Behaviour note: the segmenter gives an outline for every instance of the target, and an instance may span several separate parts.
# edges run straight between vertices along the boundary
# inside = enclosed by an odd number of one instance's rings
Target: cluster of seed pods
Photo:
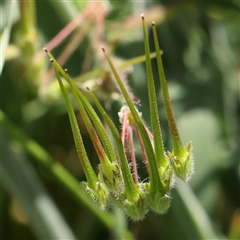
[[[87,89],[94,103],[110,129],[114,142],[111,142],[110,138],[101,121],[91,104],[82,92],[69,77],[67,70],[63,70],[51,54],[44,48],[51,61],[54,69],[64,98],[67,106],[70,121],[75,143],[81,164],[86,177],[86,182],[82,182],[82,186],[87,195],[99,209],[106,210],[113,204],[124,210],[129,217],[134,220],[138,220],[143,219],[146,213],[150,210],[159,213],[163,213],[167,211],[171,202],[170,191],[175,177],[188,181],[193,173],[193,167],[192,144],[190,142],[183,146],[179,133],[171,104],[161,58],[160,50],[154,21],[152,24],[152,29],[162,94],[172,140],[173,150],[166,152],[164,148],[160,125],[155,87],[152,71],[147,31],[143,15],[141,15],[144,35],[148,89],[152,134],[145,125],[142,119],[142,115],[137,109],[122,81],[109,56],[104,48],[102,48],[104,54],[120,89],[125,99],[126,103],[119,112],[119,119],[122,125],[121,134],[109,116],[90,89]],[[62,81],[62,77],[67,81],[92,141],[100,162],[98,169],[98,174],[96,174],[87,155],[72,105],[65,87]],[[134,151],[133,134],[136,136],[149,177],[144,183],[138,175],[136,160]],[[131,169],[129,166],[129,159],[131,162]]]

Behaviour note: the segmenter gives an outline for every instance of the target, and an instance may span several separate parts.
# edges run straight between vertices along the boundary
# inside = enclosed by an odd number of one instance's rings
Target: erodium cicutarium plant
[[[108,54],[104,47],[102,50],[120,89],[125,99],[126,104],[121,108],[118,114],[120,123],[122,124],[120,133],[107,113],[93,93],[87,88],[88,92],[103,118],[111,131],[113,142],[111,140],[100,119],[90,103],[82,92],[69,77],[67,70],[63,70],[51,54],[45,49],[44,49],[51,61],[63,95],[67,108],[71,126],[80,162],[86,177],[86,182],[80,183],[86,194],[96,207],[104,211],[114,204],[123,210],[132,220],[141,220],[150,209],[157,213],[163,213],[167,211],[170,205],[171,198],[170,191],[175,178],[179,178],[185,181],[189,180],[193,173],[193,164],[192,143],[188,142],[185,146],[182,143],[170,100],[167,84],[164,72],[156,30],[154,21],[152,24],[152,29],[157,61],[162,96],[170,130],[172,142],[172,151],[165,151],[161,132],[157,101],[151,63],[147,31],[143,14],[142,17],[142,23],[144,35],[149,103],[152,134],[145,125],[142,119],[142,115],[138,110],[123,83]],[[66,80],[69,85],[79,111],[83,119],[99,159],[98,173],[95,172],[87,155],[72,105],[62,78]],[[143,181],[138,174],[137,166],[134,149],[133,135],[135,135],[139,145],[149,177],[147,181]],[[131,161],[131,167],[129,167],[129,161]]]

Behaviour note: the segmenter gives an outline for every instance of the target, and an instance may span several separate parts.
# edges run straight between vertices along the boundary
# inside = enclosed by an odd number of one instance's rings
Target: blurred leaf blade
[[[65,187],[77,201],[87,207],[92,213],[96,215],[103,224],[110,230],[112,229],[112,223],[110,214],[106,212],[101,212],[91,205],[91,204],[86,197],[80,186],[79,182],[78,182],[58,163],[52,160],[52,159],[44,149],[40,147],[37,143],[27,137],[23,131],[17,127],[13,125],[10,121],[2,111],[0,111],[0,122],[3,128],[13,139],[17,140],[20,145],[29,153],[32,155],[39,165],[43,166],[54,178],[57,181]]]
[[[207,214],[204,209],[188,185],[184,184],[180,184],[182,185],[178,185],[176,191],[173,191],[174,202],[172,206],[173,210],[178,221],[182,226],[185,230],[188,239],[225,239],[227,238],[216,233]]]
[[[32,167],[27,161],[23,153],[15,152],[12,146],[11,148],[12,142],[8,138],[6,133],[1,131],[2,142],[2,154],[4,157],[2,164],[2,183],[6,189],[13,197],[17,199],[24,209],[28,217],[29,224],[31,225],[35,232],[38,237],[44,239],[50,239],[67,238],[74,239],[75,237],[72,232],[68,226],[65,222],[60,213],[51,199],[46,192],[34,169]]]
[[[11,31],[12,26],[13,22],[13,14],[15,6],[13,5],[17,4],[13,1],[10,1],[9,6],[9,10],[7,22],[6,26],[4,28],[2,33],[1,34],[0,40],[1,52],[0,69],[0,76],[2,72],[2,71],[5,61],[5,56],[9,43]],[[3,7],[1,7],[0,9],[0,13],[2,16]]]

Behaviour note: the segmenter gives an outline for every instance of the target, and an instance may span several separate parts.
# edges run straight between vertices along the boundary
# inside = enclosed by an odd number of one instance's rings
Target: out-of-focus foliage
[[[6,0],[0,2],[1,26],[1,64],[3,68],[1,76],[1,111],[0,115],[1,129],[1,210],[2,239],[40,239],[53,238],[100,239],[217,239],[225,238],[239,239],[240,207],[239,189],[240,183],[239,144],[239,64],[239,16],[240,4],[236,1],[123,1],[112,1],[99,3],[72,1],[38,1],[26,4],[26,1],[15,2]],[[188,185],[178,180],[172,192],[172,205],[166,215],[157,215],[150,213],[143,221],[135,223],[128,221],[124,214],[116,209],[111,209],[107,212],[99,212],[90,205],[82,193],[79,182],[85,179],[77,157],[66,109],[57,84],[46,57],[41,52],[43,47],[71,21],[82,13],[74,31],[67,33],[66,38],[52,50],[54,56],[61,56],[62,65],[78,83],[80,88],[91,87],[118,126],[117,114],[123,101],[112,77],[107,74],[108,68],[100,50],[101,44],[109,48],[117,66],[123,62],[144,54],[144,46],[140,15],[143,11],[147,22],[155,21],[163,54],[163,62],[174,110],[183,141],[192,140],[194,145],[195,173]],[[141,102],[139,108],[147,125],[150,125],[145,63],[139,63],[132,67],[124,68],[121,73],[126,79],[132,92]],[[99,162],[80,115],[76,112],[84,139],[84,143],[92,164],[96,167]],[[171,148],[169,135],[160,90],[158,94],[160,117],[165,144]],[[160,89],[155,59],[153,61],[154,73],[157,89]],[[139,166],[143,160],[139,157]],[[141,153],[137,147],[136,154]],[[151,38],[149,43],[154,46]],[[142,169],[143,176],[146,170]]]

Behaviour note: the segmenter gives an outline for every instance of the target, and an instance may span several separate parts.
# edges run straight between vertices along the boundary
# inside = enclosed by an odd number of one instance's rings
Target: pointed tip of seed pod
[[[155,26],[155,22],[153,20],[152,22],[152,26]]]
[[[103,52],[105,52],[105,48],[103,46],[101,47]]]
[[[142,12],[141,17],[143,21],[144,19],[144,14]]]
[[[50,59],[50,62],[53,63],[55,61],[52,59]]]
[[[47,53],[48,51],[44,46],[43,50]]]

